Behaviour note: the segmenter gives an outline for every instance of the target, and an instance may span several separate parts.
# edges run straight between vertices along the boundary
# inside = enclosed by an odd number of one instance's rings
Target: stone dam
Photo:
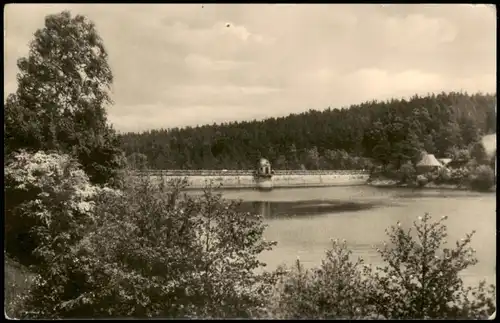
[[[178,170],[148,170],[146,171],[136,171],[136,176],[148,176],[160,180],[166,180],[178,178],[186,178],[188,183],[188,189],[203,189],[210,181],[214,187],[221,186],[222,189],[246,189],[259,188],[259,180],[254,176],[252,171],[226,171],[198,170],[194,171]],[[285,171],[275,170],[273,175],[269,180],[272,188],[316,187],[342,186],[365,185],[369,177],[368,171],[348,170],[334,170],[312,171],[293,170]]]

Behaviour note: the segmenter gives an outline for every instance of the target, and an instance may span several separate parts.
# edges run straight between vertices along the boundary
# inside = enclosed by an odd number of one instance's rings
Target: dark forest
[[[122,147],[133,167],[156,169],[253,169],[260,156],[269,159],[275,169],[364,169],[373,164],[399,166],[409,161],[416,162],[422,151],[434,154],[438,157],[453,157],[454,151],[466,148],[479,141],[482,135],[496,132],[495,94],[472,94],[451,92],[424,96],[416,95],[409,99],[394,99],[384,102],[372,101],[340,109],[329,108],[323,111],[312,110],[303,113],[257,121],[237,122],[180,128],[152,130],[139,133],[126,133],[120,135]]]

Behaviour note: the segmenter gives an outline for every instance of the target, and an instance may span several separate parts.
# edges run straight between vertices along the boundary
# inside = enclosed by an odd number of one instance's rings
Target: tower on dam
[[[261,158],[257,164],[257,168],[254,174],[257,189],[267,191],[272,190],[273,186],[273,176],[274,172],[272,169],[271,164],[266,158]]]

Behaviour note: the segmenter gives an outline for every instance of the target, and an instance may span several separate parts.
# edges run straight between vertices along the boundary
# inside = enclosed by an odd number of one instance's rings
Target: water
[[[269,226],[265,233],[265,238],[279,243],[272,251],[264,253],[261,258],[272,269],[283,263],[291,265],[299,257],[306,267],[319,265],[324,256],[326,249],[331,245],[330,238],[346,239],[349,247],[355,256],[362,256],[366,262],[376,265],[381,264],[381,259],[372,246],[380,247],[388,239],[384,230],[400,221],[403,228],[409,228],[417,218],[427,212],[436,219],[447,215],[448,237],[449,245],[464,237],[466,233],[476,230],[471,246],[477,250],[478,264],[463,272],[463,277],[466,284],[474,284],[484,279],[489,283],[495,283],[496,249],[496,193],[478,193],[461,191],[441,190],[384,189],[367,186],[279,189],[268,192],[261,192],[253,190],[225,191],[223,196],[228,199],[240,199],[244,201],[242,208],[262,213]]]

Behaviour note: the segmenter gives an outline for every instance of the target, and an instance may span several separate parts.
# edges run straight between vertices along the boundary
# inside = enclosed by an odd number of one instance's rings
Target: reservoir
[[[331,246],[330,239],[346,239],[348,246],[353,252],[354,257],[360,256],[373,265],[381,265],[381,260],[375,248],[382,247],[384,241],[390,242],[384,230],[399,221],[402,227],[407,229],[427,211],[436,220],[444,216],[449,216],[445,223],[448,229],[447,246],[451,247],[468,233],[476,229],[471,246],[476,249],[476,256],[479,262],[462,273],[465,284],[474,284],[484,279],[489,283],[495,284],[496,248],[496,193],[479,193],[463,191],[423,189],[425,190],[377,188],[365,185],[336,187],[276,189],[270,192],[262,192],[255,190],[231,190],[223,191],[223,196],[227,199],[239,199],[243,200],[242,209],[263,214],[268,227],[265,233],[266,240],[274,240],[279,243],[273,250],[262,254],[261,260],[267,263],[267,269],[274,269],[280,264],[292,265],[298,257],[306,267],[319,266],[325,254],[325,250]]]

